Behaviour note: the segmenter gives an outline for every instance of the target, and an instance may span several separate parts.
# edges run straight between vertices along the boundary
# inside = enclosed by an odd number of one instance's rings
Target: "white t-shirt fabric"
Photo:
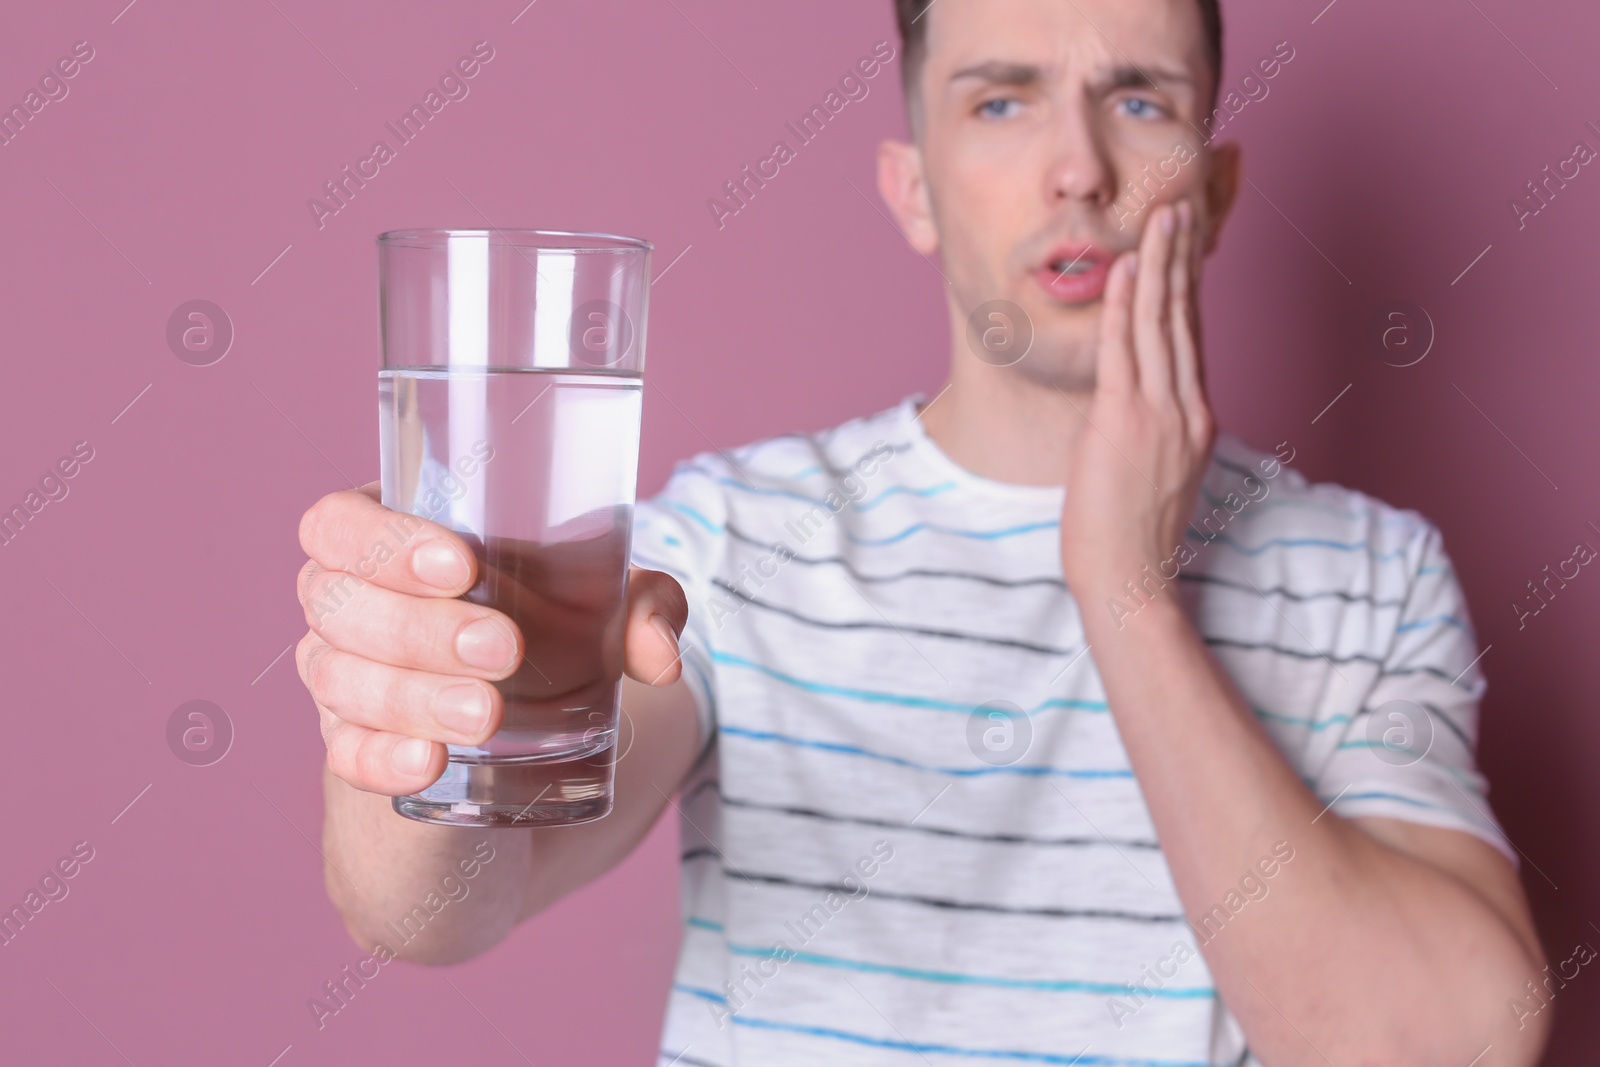
[[[1465,599],[1436,529],[1422,517],[1336,485],[1314,485],[1274,455],[1220,434],[1182,557],[1140,576],[1120,605],[1079,605],[1063,581],[1058,535],[1065,489],[1002,484],[964,471],[926,436],[916,398],[820,434],[786,436],[680,463],[663,492],[636,510],[633,562],[674,575],[690,596],[683,673],[699,704],[707,745],[675,803],[681,818],[683,937],[661,1042],[660,1067],[1018,1063],[1176,1067],[1255,1063],[1198,950],[1243,912],[1270,905],[1273,877],[1293,862],[1293,840],[1263,856],[1195,927],[1186,920],[1082,630],[1080,611],[1136,615],[1142,597],[1176,595],[1287,761],[1338,816],[1386,816],[1474,833],[1517,860],[1491,812],[1474,758],[1478,705],[1485,687]]]

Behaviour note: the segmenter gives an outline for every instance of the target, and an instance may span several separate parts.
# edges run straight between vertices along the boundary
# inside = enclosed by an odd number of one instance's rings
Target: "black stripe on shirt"
[[[868,458],[880,457],[881,462],[887,462],[895,456],[913,451],[910,444],[884,444],[890,455],[884,458],[877,445],[844,467],[834,467],[823,443],[811,436],[799,434],[785,434],[760,442],[761,446],[780,440],[795,439],[813,445],[814,451],[809,457],[815,466],[835,477],[850,475],[862,477],[858,466]],[[742,460],[736,462],[731,455],[722,454],[725,461],[729,461],[740,475],[751,474],[768,479],[788,483],[794,483],[792,475],[771,471],[764,471],[751,466],[749,462],[765,449],[758,448],[752,452],[746,449]],[[690,460],[679,465],[679,469],[695,470],[713,477],[720,477],[721,473]]]
[[[808,557],[787,552],[787,546],[782,546],[791,561],[810,566],[838,566],[862,583],[888,583],[916,577],[943,578],[978,582],[1002,588],[1011,588],[1038,585],[1064,589],[1066,584],[1062,579],[1047,577],[1008,579],[968,572],[916,568],[894,574],[878,575],[864,573],[856,569],[852,563],[840,556]],[[731,522],[726,524],[727,533],[736,540],[774,552],[779,550],[780,542],[763,540],[738,529]]]
[[[1440,721],[1461,743],[1467,752],[1473,752],[1474,746],[1467,736],[1463,729],[1441,710],[1438,706],[1431,703],[1418,701],[1409,701],[1424,708],[1432,720]],[[1363,707],[1355,714],[1354,719],[1358,719],[1363,716],[1370,716],[1378,709],[1370,707]]]
[[[1352,603],[1368,603],[1377,608],[1400,607],[1406,602],[1402,599],[1379,601],[1371,594],[1355,594],[1339,590],[1333,590],[1305,593],[1294,592],[1283,588],[1261,589],[1248,583],[1239,583],[1208,574],[1195,574],[1180,572],[1177,580],[1216,585],[1249,592],[1253,595],[1271,596],[1276,595],[1292,600],[1301,601],[1333,597]]]
[[[1213,450],[1212,462],[1223,469],[1230,470],[1242,475],[1255,478],[1260,481],[1266,478],[1263,472],[1242,466],[1221,456]],[[1285,466],[1280,460],[1280,466]]]
[[[668,1067],[676,1067],[681,1064],[687,1067],[723,1067],[723,1065],[713,1063],[709,1061],[690,1056],[683,1052],[676,1054],[671,1054],[663,1048],[660,1053],[661,1058],[667,1061]]]
[[[838,566],[859,582],[871,584],[890,583],[913,578],[929,578],[976,582],[1000,588],[1015,588],[1038,586],[1067,589],[1063,579],[1045,576],[1013,579],[971,572],[916,568],[892,574],[870,574],[859,571],[850,561],[840,556],[808,557],[797,554],[789,554],[790,561],[809,566]],[[1340,590],[1298,592],[1282,588],[1261,589],[1208,574],[1179,571],[1178,581],[1211,584],[1299,601],[1327,598],[1337,598],[1350,603],[1369,603],[1376,607],[1391,607],[1403,604],[1401,600],[1377,600],[1373,594],[1355,594]],[[764,540],[739,529],[730,522],[725,526],[729,536],[752,546],[774,552],[779,550],[780,542]]]
[[[1202,635],[1205,642],[1209,645],[1247,650],[1263,650],[1300,659],[1323,659],[1333,663],[1368,662],[1381,667],[1383,662],[1380,658],[1360,653],[1355,653],[1341,656],[1316,650],[1297,650],[1262,642],[1250,642],[1207,635]]]
[[[983,902],[971,902],[909,894],[895,893],[880,889],[870,889],[867,897],[947,910],[1039,916],[1049,918],[1122,921],[1149,924],[1187,923],[1183,914],[1153,914],[1100,909],[1084,909],[1014,906]],[[824,894],[833,892],[849,898],[859,892],[839,883],[814,882],[763,873],[754,874],[725,864],[722,869],[725,876],[731,879],[736,877],[753,884],[757,882],[785,887],[805,889]],[[708,851],[699,854],[694,858],[706,858],[714,855]]]
[[[824,629],[851,630],[876,630],[918,634],[923,636],[1019,649],[1055,657],[1069,656],[1069,651],[1019,640],[920,627],[909,624],[897,625],[888,621],[842,621],[820,620],[751,596],[721,578],[714,578],[713,584],[748,604],[789,618],[802,624]]]
[[[1380,677],[1398,677],[1421,673],[1430,674],[1453,685],[1465,671],[1461,672],[1454,676],[1448,675],[1441,669],[1431,666],[1423,666],[1384,670]]]
[[[763,803],[729,796],[722,792],[715,780],[707,780],[683,797],[685,804],[706,787],[717,789],[722,803],[729,807],[764,811],[827,822],[844,823],[972,841],[1058,847],[1089,846],[1105,846],[1153,851],[1160,851],[1159,842],[1144,840],[1113,840],[1100,836],[1060,837],[1040,837],[1020,834],[976,833],[956,829],[851,815],[839,815],[810,808]]]

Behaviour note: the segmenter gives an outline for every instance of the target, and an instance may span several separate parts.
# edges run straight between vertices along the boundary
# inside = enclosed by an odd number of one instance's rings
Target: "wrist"
[[[1084,628],[1092,641],[1126,635],[1131,630],[1137,630],[1142,636],[1151,637],[1171,632],[1174,627],[1187,628],[1191,625],[1184,611],[1176,573],[1169,570],[1164,572],[1152,564],[1126,569],[1129,576],[1118,582],[1115,577],[1080,583],[1069,582],[1069,588],[1077,599]],[[1113,576],[1123,572],[1111,571]]]

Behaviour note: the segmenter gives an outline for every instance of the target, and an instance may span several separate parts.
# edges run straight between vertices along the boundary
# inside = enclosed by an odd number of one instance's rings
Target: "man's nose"
[[[1063,116],[1051,145],[1051,159],[1045,175],[1047,199],[1052,202],[1063,200],[1082,200],[1097,208],[1105,208],[1114,200],[1116,192],[1115,172],[1099,133],[1086,109],[1076,108]]]

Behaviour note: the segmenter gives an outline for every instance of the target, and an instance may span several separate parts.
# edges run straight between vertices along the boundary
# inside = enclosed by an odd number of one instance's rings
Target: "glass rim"
[[[384,231],[375,238],[380,247],[402,247],[438,250],[446,247],[450,239],[460,237],[503,237],[506,244],[516,247],[561,252],[607,252],[653,251],[654,245],[646,239],[600,232],[491,227],[487,228],[415,228]]]

